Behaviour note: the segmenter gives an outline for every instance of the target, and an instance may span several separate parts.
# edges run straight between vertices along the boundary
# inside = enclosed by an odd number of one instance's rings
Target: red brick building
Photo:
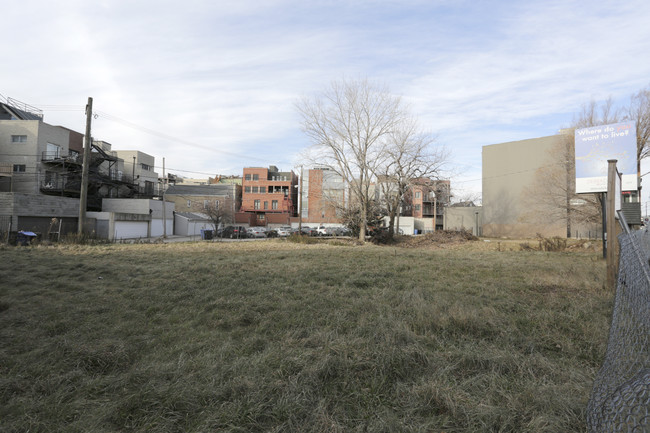
[[[345,185],[341,176],[326,168],[308,169],[307,178],[303,179],[302,219],[303,223],[308,223],[316,225],[323,224],[339,224],[340,220],[337,215],[337,207],[344,206],[346,201],[345,192]]]
[[[269,224],[289,224],[292,217],[297,216],[297,194],[298,176],[291,171],[287,172],[280,172],[276,166],[271,166],[267,168],[250,167],[243,170],[242,193],[242,202],[240,210],[236,216],[236,222],[256,226],[265,226]]]
[[[443,221],[444,207],[449,205],[450,197],[450,180],[415,179],[410,189],[409,197],[411,202],[403,214],[417,218],[435,218],[435,230],[441,230],[443,227]]]

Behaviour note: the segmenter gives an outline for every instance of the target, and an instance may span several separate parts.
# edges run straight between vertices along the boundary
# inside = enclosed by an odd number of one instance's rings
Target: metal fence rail
[[[622,234],[619,237],[620,248],[619,269],[612,320],[604,362],[596,376],[587,409],[587,424],[590,432],[650,432],[650,263],[650,233],[646,229]]]

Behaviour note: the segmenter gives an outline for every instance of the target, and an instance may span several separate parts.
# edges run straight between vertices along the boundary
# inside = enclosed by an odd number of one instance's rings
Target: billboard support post
[[[616,200],[618,175],[616,166],[617,160],[611,158],[608,162],[607,193],[607,208],[606,212],[607,236],[607,288],[614,290],[616,287],[616,279],[618,264],[618,244],[616,220]]]

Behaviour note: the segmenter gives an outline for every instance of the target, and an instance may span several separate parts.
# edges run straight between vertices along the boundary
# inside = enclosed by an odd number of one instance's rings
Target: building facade
[[[300,214],[303,223],[315,225],[340,225],[339,210],[346,205],[347,199],[345,183],[342,177],[331,169],[325,168],[314,168],[307,171],[307,175],[301,182],[301,195],[299,204],[301,207]]]
[[[211,208],[216,209],[223,209],[226,216],[234,222],[234,216],[239,210],[241,206],[241,186],[237,185],[220,184],[210,185],[192,185],[176,184],[168,187],[165,193],[165,200],[175,203],[176,212],[195,212],[199,213],[204,212]]]
[[[432,226],[433,230],[442,230],[444,227],[444,209],[449,205],[451,196],[450,189],[450,180],[419,179],[414,179],[408,193],[408,199],[410,202],[407,206],[410,210],[410,216],[417,218],[421,218],[432,219]],[[409,214],[407,209],[405,215]]]
[[[297,216],[297,208],[296,204],[298,193],[298,176],[292,171],[282,172],[275,165],[268,168],[251,167],[243,169],[242,194],[241,207],[236,216],[236,222],[253,226],[265,226],[269,224],[280,225],[289,224],[292,217]]]

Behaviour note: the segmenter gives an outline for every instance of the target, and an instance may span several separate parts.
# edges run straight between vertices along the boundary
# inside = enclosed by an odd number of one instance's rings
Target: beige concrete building
[[[541,216],[546,212],[551,213],[556,209],[544,209],[541,205],[531,212],[533,190],[539,179],[541,168],[561,164],[560,155],[555,151],[566,137],[563,134],[484,146],[482,152],[482,174],[483,235],[489,237],[519,237],[526,238],[535,237],[537,233],[547,236],[555,236],[566,237],[567,231],[566,219],[548,218],[534,218],[533,213]]]
[[[482,154],[483,175],[482,186],[482,235],[488,237],[533,238],[539,235],[546,237],[556,237],[601,238],[602,225],[600,219],[600,205],[595,194],[575,195],[575,176],[571,168],[573,155],[571,137],[572,131],[562,131],[556,135],[484,146]]]

